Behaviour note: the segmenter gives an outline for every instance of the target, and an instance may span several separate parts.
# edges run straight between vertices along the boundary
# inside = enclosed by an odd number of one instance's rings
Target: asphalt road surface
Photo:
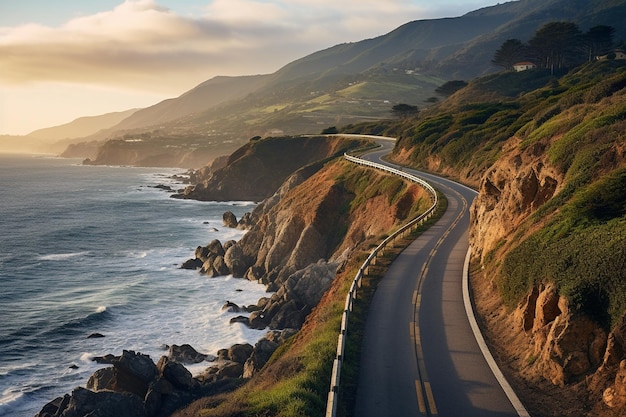
[[[463,302],[462,291],[463,266],[468,247],[469,207],[476,194],[473,190],[448,180],[416,171],[404,169],[408,172],[422,177],[447,197],[448,209],[440,220],[417,239],[394,261],[379,284],[372,301],[366,324],[363,343],[355,411],[355,417],[395,417],[418,416],[471,417],[512,417],[518,415],[487,363],[472,332]],[[383,148],[367,155],[365,159],[384,164],[380,157],[388,152],[394,142],[387,142]]]

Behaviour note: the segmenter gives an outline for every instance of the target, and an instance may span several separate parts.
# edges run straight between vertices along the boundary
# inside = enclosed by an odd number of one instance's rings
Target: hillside
[[[71,122],[57,126],[36,130],[24,136],[13,136],[5,135],[0,138],[0,152],[38,153],[50,153],[61,154],[75,142],[82,143],[80,139],[116,125],[137,111],[137,109],[127,110],[128,111],[110,113],[96,116],[81,117]],[[89,156],[97,150],[97,145],[85,143],[81,145],[81,151],[77,154],[67,153],[63,156],[72,157]]]
[[[426,114],[402,123],[361,126],[359,130],[400,136],[392,155],[395,161],[417,168],[438,172],[477,187],[480,192],[472,208],[471,245],[473,249],[473,280],[479,312],[496,351],[504,358],[505,370],[517,384],[532,415],[545,416],[581,415],[580,408],[584,407],[588,416],[621,415],[626,411],[626,391],[622,381],[623,338],[626,307],[626,123],[626,67],[623,61],[605,61],[589,64],[558,77],[539,70],[520,73],[505,72],[477,79]],[[573,400],[577,409],[568,412]]]
[[[519,0],[478,10],[459,17],[416,21],[410,22],[382,36],[353,43],[340,44],[301,58],[268,75],[244,77],[216,77],[180,96],[140,111],[106,133],[86,138],[86,141],[127,138],[139,135],[163,148],[193,145],[212,150],[205,155],[210,158],[229,154],[252,137],[317,133],[330,126],[340,126],[390,118],[390,111],[393,104],[406,103],[426,107],[436,98],[435,89],[449,79],[469,79],[497,71],[491,62],[495,50],[507,39],[516,38],[527,40],[541,26],[549,21],[564,20],[575,22],[584,31],[597,24],[613,25],[616,29],[615,40],[626,39],[626,32],[619,19],[626,12],[626,1],[581,1],[574,3],[561,0]],[[180,166],[182,162],[173,158],[171,164]],[[141,152],[140,148],[131,151]]]
[[[128,111],[108,113],[103,115],[87,117],[82,117],[68,123],[53,127],[41,129],[32,132],[27,135],[34,138],[51,141],[60,141],[64,139],[70,139],[79,138],[92,135],[102,130],[107,129],[118,124],[138,111],[138,109],[126,110]]]
[[[484,332],[504,371],[532,416],[617,416],[626,413],[625,363],[626,357],[626,143],[626,64],[622,61],[598,61],[554,76],[544,71],[504,72],[479,78],[438,105],[412,119],[354,126],[346,130],[399,136],[392,158],[403,164],[440,173],[477,186],[480,192],[471,209],[472,289]],[[295,336],[272,345],[275,351],[265,366],[250,371],[251,379],[239,389],[227,394],[222,391],[228,383],[216,377],[200,398],[173,416],[285,416],[322,415],[337,341],[336,334],[350,281],[368,249],[399,224],[424,209],[427,199],[419,187],[338,159],[297,171],[249,216],[251,230],[223,256],[239,276],[260,280],[278,292],[252,308],[248,324],[303,326]],[[307,277],[319,279],[318,271],[337,272],[316,307],[291,299]],[[243,159],[275,161],[281,138],[254,140],[230,157],[230,166]],[[347,365],[341,376],[348,397],[358,370]],[[375,285],[375,278],[367,284],[369,292]],[[357,347],[347,353],[358,357]],[[358,331],[349,334],[356,338],[358,347]]]

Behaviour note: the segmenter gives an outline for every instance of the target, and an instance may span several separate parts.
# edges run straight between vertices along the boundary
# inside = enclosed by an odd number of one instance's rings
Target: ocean
[[[155,362],[167,352],[166,345],[189,343],[200,352],[215,355],[218,349],[237,343],[255,343],[266,331],[251,330],[240,324],[228,324],[234,314],[220,309],[227,300],[243,305],[253,304],[267,293],[261,284],[231,277],[206,278],[195,271],[180,269],[180,264],[194,255],[195,248],[214,240],[238,240],[244,232],[222,227],[222,214],[229,209],[238,217],[254,208],[253,202],[217,203],[172,199],[168,192],[155,186],[183,187],[172,177],[183,170],[156,168],[82,166],[79,160],[38,156],[0,155],[0,416],[32,417],[49,401],[85,384],[92,373],[101,366],[90,360],[95,356],[120,355],[125,348],[150,355]],[[211,365],[206,362],[189,370],[197,372]],[[91,333],[101,333],[104,338],[87,338]]]

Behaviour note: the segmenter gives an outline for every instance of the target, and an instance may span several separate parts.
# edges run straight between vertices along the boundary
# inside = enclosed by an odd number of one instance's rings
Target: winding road
[[[462,282],[465,260],[468,249],[469,207],[477,192],[455,182],[421,172],[403,169],[426,180],[446,196],[449,208],[439,221],[416,239],[392,264],[378,286],[370,306],[363,343],[354,417],[393,417],[416,416],[472,417],[512,417],[526,415],[514,406],[490,368],[472,331],[464,303]],[[380,159],[393,148],[393,141],[378,141],[383,147],[361,158],[399,168]]]

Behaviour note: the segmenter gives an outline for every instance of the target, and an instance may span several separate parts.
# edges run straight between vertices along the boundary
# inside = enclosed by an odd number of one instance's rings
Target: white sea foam
[[[77,257],[81,257],[89,255],[90,251],[80,251],[82,252],[63,253],[43,255],[37,257],[38,260],[45,261],[61,261]]]
[[[156,182],[169,184],[168,178],[146,169],[69,166],[66,160],[43,160],[36,171],[27,164],[10,179],[19,193],[7,200],[21,203],[19,207],[0,205],[0,228],[8,237],[4,242],[23,242],[19,251],[0,240],[1,257],[0,272],[9,279],[0,280],[0,296],[3,308],[3,319],[0,323],[0,399],[9,405],[0,407],[0,417],[30,417],[47,402],[85,384],[92,373],[103,365],[91,361],[94,356],[120,355],[124,349],[149,354],[155,362],[168,351],[162,346],[189,343],[200,352],[212,355],[234,343],[255,343],[266,333],[229,322],[236,314],[221,310],[227,300],[242,305],[255,304],[259,298],[267,295],[263,285],[230,277],[209,278],[194,271],[180,269],[180,264],[194,255],[195,248],[214,240],[239,240],[245,232],[222,227],[222,213],[228,209],[239,216],[253,208],[253,203],[228,202],[214,203],[170,199],[168,193],[150,186]],[[43,247],[52,252],[33,257],[21,254],[38,253]],[[47,216],[54,216],[55,222],[36,222]],[[104,338],[87,338],[91,333],[102,333]],[[212,364],[204,362],[197,366],[202,370]]]
[[[4,390],[0,398],[0,414],[4,411],[9,409],[9,407],[13,407],[17,401],[18,402],[24,395],[22,392],[15,391],[11,388]]]

